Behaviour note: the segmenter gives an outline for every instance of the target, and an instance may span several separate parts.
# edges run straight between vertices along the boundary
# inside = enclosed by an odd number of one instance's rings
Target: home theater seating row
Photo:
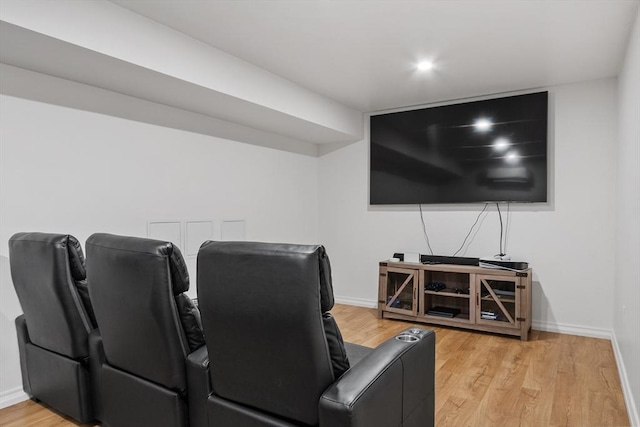
[[[24,391],[31,397],[81,422],[95,421],[110,427],[141,426],[167,427],[268,426],[408,426],[433,426],[434,418],[435,334],[431,331],[412,327],[374,349],[344,342],[330,311],[334,304],[329,258],[322,246],[240,242],[205,242],[198,252],[198,309],[186,294],[190,279],[180,250],[170,242],[98,233],[86,240],[86,265],[80,244],[73,236],[41,233],[18,233],[9,240],[11,274],[24,314],[16,319]]]

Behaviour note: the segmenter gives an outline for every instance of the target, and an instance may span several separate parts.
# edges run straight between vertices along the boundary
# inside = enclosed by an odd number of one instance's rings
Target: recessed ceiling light
[[[473,126],[476,130],[481,132],[485,132],[490,130],[493,124],[490,119],[484,118],[480,118],[475,121]]]
[[[429,71],[429,70],[433,69],[434,65],[433,62],[426,60],[418,63],[417,66],[416,66],[419,71]]]
[[[510,145],[510,143],[508,139],[503,137],[496,139],[493,144],[493,148],[499,151],[503,151],[507,149]]]
[[[516,151],[512,151],[507,154],[506,157],[507,162],[512,163],[516,163],[518,162],[520,158]]]

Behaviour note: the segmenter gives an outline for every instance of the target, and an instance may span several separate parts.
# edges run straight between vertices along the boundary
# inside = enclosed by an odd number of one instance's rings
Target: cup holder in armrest
[[[417,337],[417,336],[404,333],[399,335],[398,335],[394,338],[397,340],[405,342],[409,342],[409,343],[418,341],[420,338]]]

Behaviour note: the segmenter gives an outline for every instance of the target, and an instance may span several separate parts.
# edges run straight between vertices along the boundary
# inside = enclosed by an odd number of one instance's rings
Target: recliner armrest
[[[435,351],[435,332],[418,328],[410,328],[383,343],[349,370],[324,392],[320,399],[319,408],[320,426],[345,427],[365,427],[387,426],[422,427],[434,425]],[[406,342],[397,338],[405,336]]]
[[[30,341],[28,330],[24,313],[15,319],[15,324],[17,333],[22,379],[23,389],[31,398],[32,394],[28,373],[26,355],[26,344],[31,342]]]
[[[211,393],[211,388],[209,372],[209,364],[208,353],[205,345],[203,345],[188,355],[186,363],[190,425],[192,427],[207,427],[208,423],[207,416],[206,402],[208,397]]]
[[[96,328],[91,331],[88,338],[89,356],[89,366],[93,398],[93,403],[94,415],[97,420],[102,420],[102,403],[101,399],[102,373],[102,366],[106,361],[103,345],[102,338],[98,329]]]

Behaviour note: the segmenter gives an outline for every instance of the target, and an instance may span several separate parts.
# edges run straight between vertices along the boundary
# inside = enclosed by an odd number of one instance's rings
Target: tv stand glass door
[[[503,276],[478,275],[476,288],[478,293],[476,295],[479,309],[476,312],[476,321],[478,324],[493,325],[499,325],[503,327],[520,328],[520,304],[515,303],[520,300],[520,289],[517,279]]]
[[[411,315],[417,315],[417,302],[418,280],[419,275],[417,270],[392,267],[388,267],[386,273],[386,277],[381,277],[381,281],[384,285],[382,295],[385,306],[385,311]]]

